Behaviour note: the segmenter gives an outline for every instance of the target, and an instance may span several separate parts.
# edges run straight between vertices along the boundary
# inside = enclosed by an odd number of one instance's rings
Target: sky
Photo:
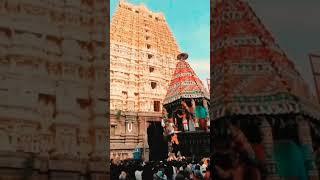
[[[253,8],[257,15],[262,21],[273,35],[280,46],[286,53],[290,59],[294,62],[297,69],[309,85],[312,92],[315,92],[314,82],[308,56],[309,53],[316,53],[320,54],[320,38],[319,34],[320,30],[320,0],[247,0]],[[201,0],[197,1],[193,0],[127,0],[131,3],[136,4],[144,3],[151,10],[157,12],[163,12],[181,50],[189,54],[189,63],[202,81],[209,77],[210,67],[210,15],[209,0]],[[110,0],[110,5],[111,17],[119,0]]]
[[[310,86],[310,90],[314,93],[315,89],[313,77],[311,71],[308,54],[311,53],[316,53],[320,54],[320,0],[248,0],[251,5],[261,20],[271,32],[280,46],[286,53],[290,59],[294,62],[297,69]]]
[[[188,53],[189,57],[188,61],[190,65],[194,70],[198,76],[204,83],[205,86],[207,87],[206,79],[210,77],[210,0],[201,0],[197,1],[193,0],[127,0],[127,2],[138,5],[143,4],[147,6],[151,11],[156,12],[162,12],[164,15],[170,28],[174,35],[179,46],[181,51]],[[112,18],[118,4],[119,0],[110,0],[110,14]]]

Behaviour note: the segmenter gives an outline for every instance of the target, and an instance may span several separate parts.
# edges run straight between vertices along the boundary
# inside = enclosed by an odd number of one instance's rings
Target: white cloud
[[[189,62],[190,65],[194,70],[195,71],[202,74],[208,74],[209,76],[210,72],[210,60],[208,59],[193,59],[195,60],[190,59]]]
[[[190,59],[189,62],[190,65],[193,70],[194,70],[196,74],[200,79],[208,90],[207,83],[207,78],[210,78],[210,60],[208,59]]]

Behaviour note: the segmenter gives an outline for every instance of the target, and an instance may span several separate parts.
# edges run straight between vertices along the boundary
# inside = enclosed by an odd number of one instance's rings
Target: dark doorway
[[[163,132],[164,132],[160,122],[151,122],[148,128],[147,129],[148,138],[149,152],[149,160],[152,161],[156,161],[163,160],[167,158],[168,150],[168,144],[164,136],[163,137]]]

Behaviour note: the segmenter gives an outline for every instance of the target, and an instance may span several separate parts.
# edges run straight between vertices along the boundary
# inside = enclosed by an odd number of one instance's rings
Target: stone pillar
[[[316,166],[313,149],[312,141],[309,123],[308,122],[306,119],[301,116],[299,116],[298,118],[297,116],[298,126],[298,130],[299,140],[303,147],[304,147],[309,150],[307,152],[307,154],[305,154],[305,163],[308,167],[308,173],[307,171],[310,180],[318,180],[319,178],[319,173]]]
[[[262,142],[264,146],[266,155],[265,166],[267,170],[267,176],[266,180],[280,180],[280,178],[278,174],[277,173],[277,168],[275,160],[273,158],[273,144],[274,144],[272,132],[272,128],[266,118],[262,118],[262,123],[261,121],[260,129],[262,133]]]
[[[139,142],[141,146],[142,149],[143,147],[143,151],[142,158],[145,159],[145,155],[146,143],[147,141],[145,137],[146,131],[147,128],[145,127],[146,123],[145,124],[145,119],[139,116],[138,116],[137,120],[138,124],[138,128]]]
[[[143,118],[144,130],[144,139],[143,137],[144,141],[144,159],[145,161],[149,161],[149,147],[148,140],[147,129],[149,126],[149,121],[148,123],[146,118]]]

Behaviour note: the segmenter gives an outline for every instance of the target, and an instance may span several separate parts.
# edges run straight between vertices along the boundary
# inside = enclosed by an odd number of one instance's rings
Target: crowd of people
[[[112,158],[110,167],[111,177],[112,180],[186,180],[211,180],[212,176],[210,170],[210,158],[203,158],[196,161],[193,159],[188,159],[181,155],[180,150],[180,145],[177,133],[181,132],[194,131],[200,130],[209,132],[210,124],[208,110],[208,104],[206,100],[196,101],[193,99],[189,101],[181,101],[181,105],[179,105],[175,108],[169,109],[171,113],[167,113],[166,109],[163,109],[163,116],[161,123],[163,130],[163,134],[161,133],[168,141],[168,148],[169,152],[167,160],[161,161],[153,161],[145,162],[141,160],[135,160],[133,159],[120,161]]]
[[[145,162],[141,160],[133,160],[133,159],[121,161],[111,160],[110,171],[111,169],[111,179],[114,180],[120,179],[118,180],[211,180],[210,165],[210,158],[204,158],[198,161],[194,161],[190,159],[183,158],[172,158],[162,161],[153,161]]]

